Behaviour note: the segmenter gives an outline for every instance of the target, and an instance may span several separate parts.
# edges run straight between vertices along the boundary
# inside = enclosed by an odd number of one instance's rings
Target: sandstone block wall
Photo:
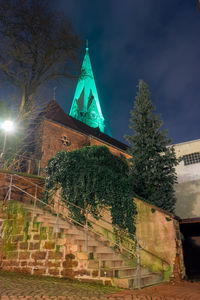
[[[42,135],[41,142],[42,140],[41,151],[42,152],[41,167],[44,168],[47,164],[49,159],[53,157],[58,151],[70,151],[79,149],[85,146],[100,145],[98,146],[106,145],[109,149],[114,155],[123,156],[127,158],[130,157],[126,153],[116,148],[111,145],[108,145],[95,138],[96,137],[89,136],[56,123],[48,120],[44,120],[41,133]]]
[[[141,257],[143,264],[152,265],[152,269],[154,270],[162,268],[168,268],[166,262],[170,265],[169,272],[174,273],[174,276],[179,276],[183,278],[185,275],[185,271],[183,259],[182,246],[181,235],[180,233],[179,222],[174,215],[138,199],[134,199],[136,203],[138,212],[136,224],[136,234],[139,240],[144,247],[148,251],[141,251]],[[164,261],[162,262],[158,257],[162,258]],[[156,255],[151,255],[151,253]]]
[[[45,210],[43,221],[23,209],[23,206],[30,205],[30,199],[23,194],[19,195],[12,191],[12,199],[23,202],[24,204],[17,203],[6,210],[1,209],[1,225],[6,227],[2,227],[1,234],[1,243],[0,260],[4,269],[27,272],[34,274],[40,272],[45,275],[51,275],[62,276],[68,276],[72,277],[76,274],[87,272],[87,259],[77,257],[67,256],[76,253],[83,251],[72,243],[68,234],[62,229],[59,234],[54,231],[51,220],[45,223]],[[172,274],[183,277],[184,275],[184,270],[181,239],[179,228],[179,224],[174,215],[168,213],[145,202],[135,198],[138,212],[136,223],[136,236],[143,249],[141,249],[141,259],[142,265],[147,267],[154,271],[164,271],[167,280]],[[113,227],[109,224],[111,220],[109,212],[105,210],[102,215],[107,222],[101,220],[95,221],[96,225],[93,224],[94,228],[110,240],[115,241],[113,233]],[[125,246],[131,249],[132,245],[127,239]],[[5,182],[8,181],[6,174],[0,174]],[[25,184],[20,178],[18,183],[21,187]],[[29,187],[26,182],[26,188],[32,189],[31,182]],[[57,204],[55,200],[55,210]]]
[[[165,271],[165,278],[167,279],[171,276],[182,278],[185,276],[185,271],[183,259],[181,235],[178,221],[173,214],[170,214],[163,210],[156,207],[136,198],[134,200],[136,204],[138,213],[136,219],[136,238],[143,249],[140,250],[141,256],[141,262],[144,267],[149,267],[153,271]],[[111,225],[105,222],[100,220],[97,225],[93,225],[97,231],[114,240],[113,229]],[[110,223],[111,223],[110,213],[105,210],[102,214],[103,218]],[[128,241],[123,244],[131,250],[133,243]],[[95,222],[95,221],[90,215],[91,221]]]
[[[2,203],[0,209],[0,231],[1,235],[0,240],[0,267],[6,270],[39,275],[44,275],[73,278],[76,275],[86,272],[86,264],[84,260],[80,261],[72,253],[77,251],[71,243],[69,237],[67,238],[63,230],[57,234],[53,227],[40,221],[22,205],[16,202],[9,202],[7,208],[3,208]]]

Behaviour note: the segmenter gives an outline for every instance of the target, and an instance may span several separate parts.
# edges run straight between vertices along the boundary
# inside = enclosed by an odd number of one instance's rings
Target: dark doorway
[[[200,218],[196,219],[184,219],[180,221],[180,228],[182,235],[184,260],[186,269],[186,274],[189,279],[200,279]]]

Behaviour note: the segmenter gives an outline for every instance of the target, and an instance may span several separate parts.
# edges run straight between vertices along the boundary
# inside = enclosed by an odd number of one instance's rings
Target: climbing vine
[[[93,146],[91,147],[84,147],[78,150],[67,152],[58,152],[49,162],[46,168],[46,199],[47,200],[52,192],[54,192],[60,188],[61,197],[68,207],[71,217],[83,224],[85,223],[85,216],[83,212],[88,209],[93,216],[98,219],[100,216],[101,210],[104,206],[111,210],[112,223],[119,226],[121,229],[126,230],[131,234],[135,234],[135,227],[134,223],[136,214],[136,207],[133,198],[133,194],[131,186],[131,181],[128,175],[129,171],[128,165],[126,161],[114,155],[104,146]],[[83,209],[82,211],[78,208],[69,204],[68,201],[69,201]]]

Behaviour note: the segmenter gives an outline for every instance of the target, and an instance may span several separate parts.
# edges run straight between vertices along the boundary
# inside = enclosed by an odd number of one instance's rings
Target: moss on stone
[[[164,279],[165,281],[169,281],[170,280],[170,276],[172,275],[173,270],[173,266],[171,265],[169,266],[168,266],[166,270],[164,272]]]
[[[28,238],[28,233],[30,222],[30,214],[21,204],[16,202],[11,201],[9,202],[3,212],[3,207],[1,207],[2,212],[4,213],[5,219],[3,223],[2,232],[3,230],[2,247],[2,251],[6,254],[11,251],[13,251],[17,249],[17,243],[12,243],[13,239],[18,233],[19,235],[19,225],[21,228],[22,233],[23,231],[23,239],[26,241]]]

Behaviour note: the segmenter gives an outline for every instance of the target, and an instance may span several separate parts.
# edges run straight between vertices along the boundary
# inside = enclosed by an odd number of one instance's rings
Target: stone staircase
[[[107,285],[113,285],[125,288],[137,288],[139,284],[142,287],[159,283],[163,281],[163,274],[150,272],[147,268],[140,267],[140,276],[139,276],[137,268],[137,257],[130,257],[130,253],[124,251],[120,252],[114,249],[114,245],[103,236],[89,230],[88,231],[88,246],[87,253],[85,248],[86,242],[86,233],[83,227],[74,225],[73,223],[68,220],[59,218],[59,220],[49,212],[48,212],[43,209],[36,208],[35,211],[31,205],[26,205],[26,208],[37,217],[37,222],[41,222],[43,227],[53,227],[55,233],[59,228],[60,243],[65,240],[69,241],[73,249],[73,253],[78,261],[78,265],[76,266],[75,271],[79,269],[75,278],[84,281],[93,281],[102,282]],[[82,268],[83,272],[79,272]],[[139,281],[139,277],[140,277],[140,284]]]
[[[53,240],[56,246],[60,247],[62,251],[61,255],[58,269],[54,270],[48,270],[44,273],[39,273],[40,269],[40,266],[32,269],[31,274],[49,275],[63,277],[63,265],[65,261],[66,254],[72,253],[75,257],[76,263],[73,267],[74,277],[83,281],[93,281],[102,282],[107,285],[113,285],[125,288],[137,288],[138,286],[142,287],[159,283],[163,281],[163,272],[158,273],[152,272],[147,268],[141,266],[137,269],[137,258],[130,255],[130,253],[124,249],[120,251],[116,249],[114,243],[110,241],[103,235],[93,231],[89,227],[88,234],[87,252],[86,249],[86,233],[84,228],[76,225],[67,218],[62,217],[57,218],[55,209],[49,211],[48,207],[44,205],[42,209],[39,206],[33,207],[36,183],[33,187],[31,182],[28,183],[26,178],[24,185],[30,185],[30,189],[25,191],[21,184],[21,178],[19,175],[17,179],[20,183],[14,182],[16,186],[13,193],[12,189],[12,200],[22,202],[24,207],[28,209],[32,218],[37,220],[36,222],[42,227],[51,229],[54,234]],[[51,266],[55,263],[50,257],[50,256],[52,256],[47,253],[42,269],[49,262]],[[51,250],[45,250],[45,243],[50,242],[46,240],[41,242],[42,247],[42,251],[51,252]],[[32,239],[29,243],[35,242],[34,239],[34,234],[32,234]],[[66,209],[63,209],[63,212],[62,216],[66,216]],[[22,267],[25,262],[20,262]],[[19,184],[20,190],[16,189]],[[42,193],[42,190],[37,196]],[[4,198],[2,195],[2,201]]]

